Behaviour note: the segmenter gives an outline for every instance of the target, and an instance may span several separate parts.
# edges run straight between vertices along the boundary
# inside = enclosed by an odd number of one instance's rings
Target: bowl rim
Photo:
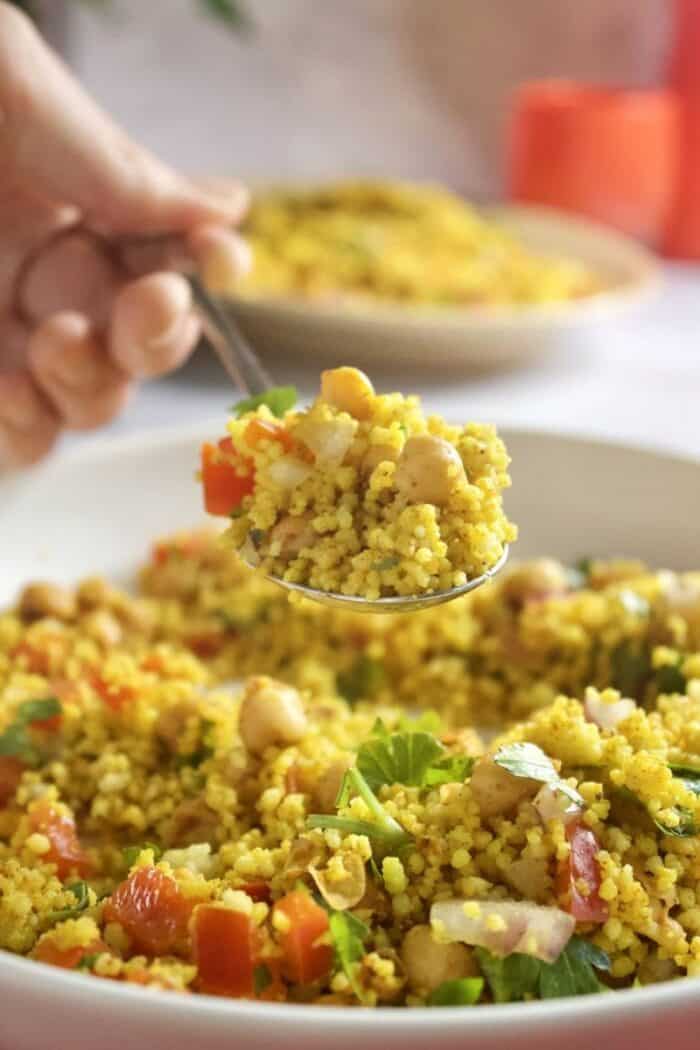
[[[367,300],[340,293],[332,298],[317,301],[291,297],[227,295],[223,298],[233,309],[245,314],[264,314],[275,317],[363,324],[367,326],[397,324],[428,329],[465,326],[486,331],[510,325],[527,326],[560,325],[592,315],[600,309],[619,309],[647,299],[663,285],[663,270],[657,257],[647,248],[626,235],[587,218],[551,207],[513,202],[476,204],[476,210],[500,223],[533,223],[543,231],[548,229],[555,235],[573,233],[583,241],[605,248],[620,259],[627,274],[618,283],[577,299],[517,306],[511,304],[459,306],[417,305]],[[315,183],[301,182],[278,185],[258,182],[252,186],[253,196],[256,189],[312,189]],[[577,259],[576,250],[569,252],[562,248],[561,253]]]
[[[0,992],[40,980],[47,996],[59,1001],[82,1000],[86,978],[92,980],[92,999],[117,1008],[128,1004],[132,1013],[142,1010],[156,1017],[161,1006],[171,1015],[255,1023],[259,1026],[301,1028],[316,1022],[330,1035],[352,1028],[391,1027],[396,1034],[416,1028],[427,1031],[437,1026],[470,1035],[486,1027],[500,1035],[521,1027],[526,1018],[530,1024],[567,1026],[573,1022],[624,1018],[631,1013],[655,1015],[659,1010],[669,1010],[696,1000],[699,977],[686,977],[671,982],[601,994],[523,1003],[487,1004],[471,1007],[413,1008],[377,1007],[369,1009],[226,999],[206,995],[182,996],[145,987],[134,988],[109,980],[96,981],[85,974],[62,970],[0,949]],[[185,445],[206,438],[217,424],[204,420],[184,426],[155,427],[132,434],[103,435],[86,444],[63,450],[52,462],[60,469],[122,454],[136,454],[175,443]],[[498,428],[502,432],[547,440],[552,439],[601,449],[608,447],[655,456],[690,466],[700,466],[700,456],[639,442],[604,438],[569,431],[515,426]],[[6,483],[0,479],[0,494]]]

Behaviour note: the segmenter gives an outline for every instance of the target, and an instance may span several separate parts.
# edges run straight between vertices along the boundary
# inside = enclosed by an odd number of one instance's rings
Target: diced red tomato
[[[26,640],[19,643],[11,652],[12,658],[18,660],[31,673],[46,677],[64,658],[66,654],[66,641],[61,635],[45,633],[42,637],[41,644],[31,642]]]
[[[218,446],[208,443],[203,444],[201,451],[201,472],[204,494],[205,509],[212,515],[228,516],[240,504],[244,497],[252,492],[254,487],[254,477],[250,461],[240,460],[238,464],[232,462],[235,455],[230,437],[219,441]],[[239,473],[240,466],[247,473]]]
[[[193,924],[193,956],[198,969],[198,981],[200,990],[208,994],[235,997],[252,997],[254,993],[254,973],[258,952],[258,940],[255,927],[250,918],[242,913],[226,907],[204,904],[195,909]]]
[[[109,951],[107,946],[101,939],[97,939],[84,946],[80,946],[68,949],[60,948],[50,934],[41,939],[34,953],[34,959],[47,964],[67,969],[76,969],[82,960],[86,957]]]
[[[128,935],[132,952],[155,956],[173,953],[182,954],[186,949],[188,941],[188,924],[195,902],[187,899],[182,893],[174,879],[155,867],[138,867],[117,888],[105,904],[103,910],[104,921],[119,923]]]
[[[13,756],[0,756],[0,807],[5,806],[13,797],[21,779],[25,766],[19,759]]]
[[[286,976],[294,983],[307,984],[325,977],[331,969],[333,958],[333,951],[330,945],[316,943],[329,930],[328,914],[304,890],[293,890],[275,904],[274,913],[282,913],[290,923],[289,929],[280,934],[279,942],[284,954]]]
[[[91,874],[93,869],[92,862],[83,849],[78,837],[75,823],[72,818],[60,813],[45,801],[41,801],[30,812],[30,823],[33,830],[46,836],[50,843],[50,850],[43,855],[43,859],[55,864],[59,878],[64,879],[73,871],[84,877]]]
[[[261,880],[246,883],[240,889],[247,894],[253,901],[258,902],[271,903],[271,892],[268,883]]]
[[[116,686],[104,680],[98,673],[91,676],[91,682],[95,690],[107,706],[114,712],[119,712],[127,704],[134,699],[136,694],[134,688],[130,686]]]
[[[599,894],[602,878],[597,856],[600,846],[593,831],[580,823],[576,822],[569,825],[566,832],[570,847],[570,856],[561,866],[558,879],[558,887],[560,894],[568,897],[568,909],[578,922],[604,923],[610,914],[607,903],[601,899]],[[578,880],[584,880],[588,887],[589,893],[582,894],[577,885]]]

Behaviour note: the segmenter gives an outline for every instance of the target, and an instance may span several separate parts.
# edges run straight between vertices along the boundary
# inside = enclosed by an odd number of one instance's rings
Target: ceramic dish
[[[598,1043],[619,1050],[655,1050],[662,1031],[665,1046],[678,1050],[696,1048],[700,1011],[697,978],[606,995],[528,1004],[460,1008],[370,1011],[251,1003],[138,990],[37,964],[0,951],[0,1046],[9,1050],[149,1050],[155,1046],[175,1050],[250,1050],[280,1046],[295,1050],[481,1050],[590,1050]],[[212,424],[187,433],[180,431],[94,443],[25,476],[0,483],[0,602],[9,601],[23,582],[40,576],[70,582],[91,571],[126,580],[158,534],[199,522],[198,491],[192,480],[199,442],[214,431]],[[521,528],[518,555],[550,554],[566,560],[582,555],[628,554],[668,568],[699,567],[696,532],[687,523],[700,520],[699,462],[671,455],[570,437],[502,430],[518,468],[506,506]]]
[[[507,205],[482,209],[485,216],[507,226],[532,250],[547,255],[567,256],[578,259],[600,274],[605,283],[605,290],[581,299],[542,306],[511,307],[413,308],[379,303],[363,305],[314,304],[279,300],[231,300],[231,309],[254,346],[262,350],[331,358],[339,363],[348,358],[368,364],[379,358],[450,369],[483,371],[533,359],[569,347],[573,340],[648,297],[660,284],[660,268],[652,256],[635,242],[604,228],[563,213],[534,207]]]

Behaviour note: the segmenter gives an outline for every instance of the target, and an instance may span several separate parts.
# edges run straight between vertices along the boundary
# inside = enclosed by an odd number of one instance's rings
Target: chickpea
[[[431,928],[427,925],[417,925],[408,931],[403,940],[400,953],[408,984],[413,991],[419,994],[424,994],[432,991],[445,981],[479,975],[479,968],[469,948],[461,943],[442,944],[434,940]]]
[[[65,588],[49,583],[37,582],[25,587],[20,597],[19,604],[19,612],[24,619],[31,620],[52,617],[59,620],[71,620],[75,618],[77,611],[77,605],[73,593]]]
[[[313,528],[308,516],[302,516],[284,515],[270,531],[269,536],[270,543],[279,543],[279,556],[284,558],[297,555],[303,548],[313,545],[317,538],[317,534]]]
[[[486,818],[503,815],[515,810],[522,801],[533,796],[538,789],[538,784],[533,780],[516,777],[498,765],[490,755],[485,755],[476,762],[469,782],[472,794],[479,807],[481,817]]]
[[[411,436],[406,442],[397,463],[394,481],[397,489],[410,502],[443,505],[447,502],[456,485],[461,481],[467,481],[464,466],[457,450],[445,440],[428,434]]]
[[[107,649],[116,646],[122,641],[123,633],[122,626],[113,614],[108,609],[94,609],[85,616],[82,622],[84,629],[89,636]]]
[[[113,589],[105,580],[100,577],[89,577],[80,583],[77,589],[76,593],[78,601],[81,607],[88,608],[96,608],[109,605],[114,595]]]
[[[371,382],[367,376],[359,370],[351,367],[343,367],[335,369],[323,371],[321,375],[321,399],[327,403],[359,420],[365,420],[370,418],[372,414],[375,392]]]
[[[269,746],[274,744],[283,745],[291,744],[301,739],[307,728],[307,720],[299,694],[296,689],[266,676],[255,676],[247,681],[242,701],[239,716],[239,729],[242,740],[248,752],[260,755]]]
[[[505,579],[503,585],[503,596],[518,606],[528,601],[541,600],[566,594],[569,589],[569,580],[565,568],[558,562],[549,558],[541,558],[518,566],[514,566]]]

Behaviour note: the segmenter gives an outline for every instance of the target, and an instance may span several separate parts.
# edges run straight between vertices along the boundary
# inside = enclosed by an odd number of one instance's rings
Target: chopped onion
[[[312,472],[311,466],[291,456],[283,456],[270,464],[267,472],[270,480],[282,488],[291,489],[301,484]]]
[[[298,439],[314,453],[318,464],[325,465],[339,465],[344,459],[353,441],[358,425],[356,420],[348,418],[323,421],[306,420],[301,422],[294,431],[294,436]]]
[[[533,804],[543,824],[547,824],[550,820],[557,819],[567,826],[579,817],[582,807],[555,787],[549,784],[544,784],[540,789],[533,800]]]
[[[588,721],[593,723],[601,729],[611,730],[631,715],[637,708],[635,701],[628,698],[624,698],[610,702],[604,700],[596,688],[590,687],[586,691],[583,706],[585,716]]]
[[[559,909],[525,902],[505,901],[467,901],[460,898],[437,902],[432,905],[430,919],[439,937],[451,941],[459,941],[469,945],[485,948],[493,954],[501,957],[516,953],[526,954],[550,963],[556,960],[574,932],[576,921],[573,916]]]

